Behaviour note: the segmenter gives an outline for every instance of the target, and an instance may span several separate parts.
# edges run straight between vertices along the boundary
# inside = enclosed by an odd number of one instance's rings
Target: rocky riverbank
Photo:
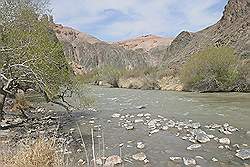
[[[46,141],[44,142],[51,141],[55,142],[56,151],[60,156],[62,163],[67,162],[65,166],[76,166],[81,165],[84,161],[79,161],[80,154],[83,153],[81,143],[78,142],[82,140],[81,139],[79,133],[73,128],[76,115],[78,116],[84,113],[78,113],[75,115],[70,116],[67,112],[56,112],[42,107],[38,107],[28,113],[30,119],[23,119],[17,116],[13,113],[7,113],[4,120],[0,123],[0,156],[4,157],[9,156],[13,156],[19,152],[28,148],[39,140]],[[0,163],[1,166],[1,160]]]

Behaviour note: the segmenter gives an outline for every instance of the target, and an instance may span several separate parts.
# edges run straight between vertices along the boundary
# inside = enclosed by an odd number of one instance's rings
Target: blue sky
[[[228,0],[51,0],[51,5],[53,9],[53,13],[56,23],[60,23],[66,26],[69,26],[97,37],[98,38],[107,41],[117,41],[148,34],[152,34],[169,37],[174,37],[184,30],[193,31],[197,31],[217,22],[220,18]]]

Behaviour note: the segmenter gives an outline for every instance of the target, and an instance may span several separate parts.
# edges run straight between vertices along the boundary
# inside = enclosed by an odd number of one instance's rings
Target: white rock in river
[[[250,131],[248,131],[247,130],[246,135],[250,136]]]
[[[94,124],[96,122],[94,121],[89,121],[89,124]]]
[[[149,163],[149,161],[150,160],[146,159],[144,161],[145,164]]]
[[[166,131],[170,128],[168,126],[164,126],[163,125],[162,130]]]
[[[175,122],[173,120],[169,120],[171,121],[168,121],[168,127],[174,128],[173,127],[175,126]]]
[[[81,159],[80,160],[79,158],[78,163],[84,164],[85,161]]]
[[[152,115],[148,113],[147,113],[143,115],[145,116],[143,117],[150,117]]]
[[[137,106],[136,109],[145,109],[147,107],[145,106]]]
[[[218,159],[214,158],[212,158],[213,163],[214,162],[218,162]]]
[[[152,134],[160,132],[159,131],[159,129],[156,129],[150,132],[148,133]]]
[[[195,139],[196,140],[201,143],[205,143],[210,141],[210,139],[206,133],[200,129],[195,129],[190,133],[192,133]]]
[[[224,146],[220,145],[222,146],[218,146],[219,149],[224,149]]]
[[[213,135],[206,135],[211,139],[215,138],[215,136]]]
[[[108,157],[105,162],[104,167],[112,167],[118,164],[121,164],[123,162],[121,158],[121,157],[118,156],[118,155],[115,155]]]
[[[143,161],[147,158],[146,157],[145,153],[141,152],[142,153],[138,153],[134,155],[132,155],[132,157],[134,160]]]
[[[145,148],[145,144],[144,146],[143,142],[137,142],[137,148],[141,149]]]
[[[199,144],[194,144],[190,145],[188,148],[187,146],[187,150],[191,150],[200,148],[202,146]]]
[[[194,158],[199,159],[205,159],[201,156],[197,156]]]
[[[191,166],[196,165],[196,160],[192,158],[189,158],[183,157],[183,161],[186,166]]]
[[[243,149],[239,150],[239,152],[235,154],[235,155],[243,160],[245,160],[250,159],[250,148],[248,149]]]
[[[219,141],[219,143],[229,145],[230,143],[230,139],[228,138],[220,138]]]
[[[114,118],[118,118],[122,115],[118,113],[115,113],[110,117]]]
[[[138,123],[144,122],[144,120],[142,119],[137,119],[133,122]]]
[[[148,126],[151,127],[156,126],[157,122],[161,121],[158,119],[154,119],[148,122]]]
[[[134,128],[134,126],[127,126],[126,129],[129,130],[133,130]]]
[[[182,158],[180,157],[169,157],[169,158],[171,161],[180,162]]]
[[[141,113],[137,114],[137,117],[141,117],[145,116]]]
[[[196,129],[200,128],[201,124],[200,126],[200,123],[192,123],[192,128]]]

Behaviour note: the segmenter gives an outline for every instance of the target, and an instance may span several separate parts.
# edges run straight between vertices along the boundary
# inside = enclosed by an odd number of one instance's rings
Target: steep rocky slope
[[[138,49],[142,49],[146,51],[148,51],[156,47],[163,46],[169,46],[173,40],[173,38],[165,38],[154,35],[146,35],[144,36],[138,37],[136,38],[123,41],[121,41],[113,43],[114,44],[121,46],[127,49],[135,50]]]
[[[128,50],[122,47],[114,45],[109,44],[89,35],[61,25],[55,25],[54,30],[56,33],[57,37],[60,41],[64,43],[65,47],[65,53],[69,57],[71,61],[75,72],[81,74],[90,70],[107,65],[115,66],[115,67],[131,69],[135,68],[144,67],[148,65],[149,61],[147,58],[147,53],[138,51]]]
[[[249,14],[250,8],[250,0],[230,0],[224,10],[223,16],[217,23],[205,29],[195,33],[187,32],[185,31],[180,33],[173,41],[169,47],[158,48],[151,50],[151,54],[155,56],[163,55],[163,61],[165,65],[170,66],[176,65],[180,65],[186,61],[190,56],[193,53],[208,47],[211,46],[229,46],[235,48],[239,54],[245,54],[250,52],[250,41],[249,37],[250,31],[249,24],[250,18]]]

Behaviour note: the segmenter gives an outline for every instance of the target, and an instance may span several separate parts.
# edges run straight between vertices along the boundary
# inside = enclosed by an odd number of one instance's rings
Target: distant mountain
[[[146,51],[148,51],[156,47],[163,46],[169,46],[173,40],[173,38],[165,38],[154,35],[147,35],[143,36],[132,39],[116,42],[112,43],[120,46],[121,46],[127,49],[135,50],[138,49],[142,49]]]
[[[148,55],[144,52],[129,50],[125,49],[125,48],[107,43],[85,33],[80,32],[71,28],[60,25],[54,25],[53,28],[56,33],[57,38],[64,44],[65,54],[69,57],[75,72],[81,74],[96,68],[99,68],[108,65],[120,68],[134,69],[135,68],[144,67],[148,65],[146,57]]]

